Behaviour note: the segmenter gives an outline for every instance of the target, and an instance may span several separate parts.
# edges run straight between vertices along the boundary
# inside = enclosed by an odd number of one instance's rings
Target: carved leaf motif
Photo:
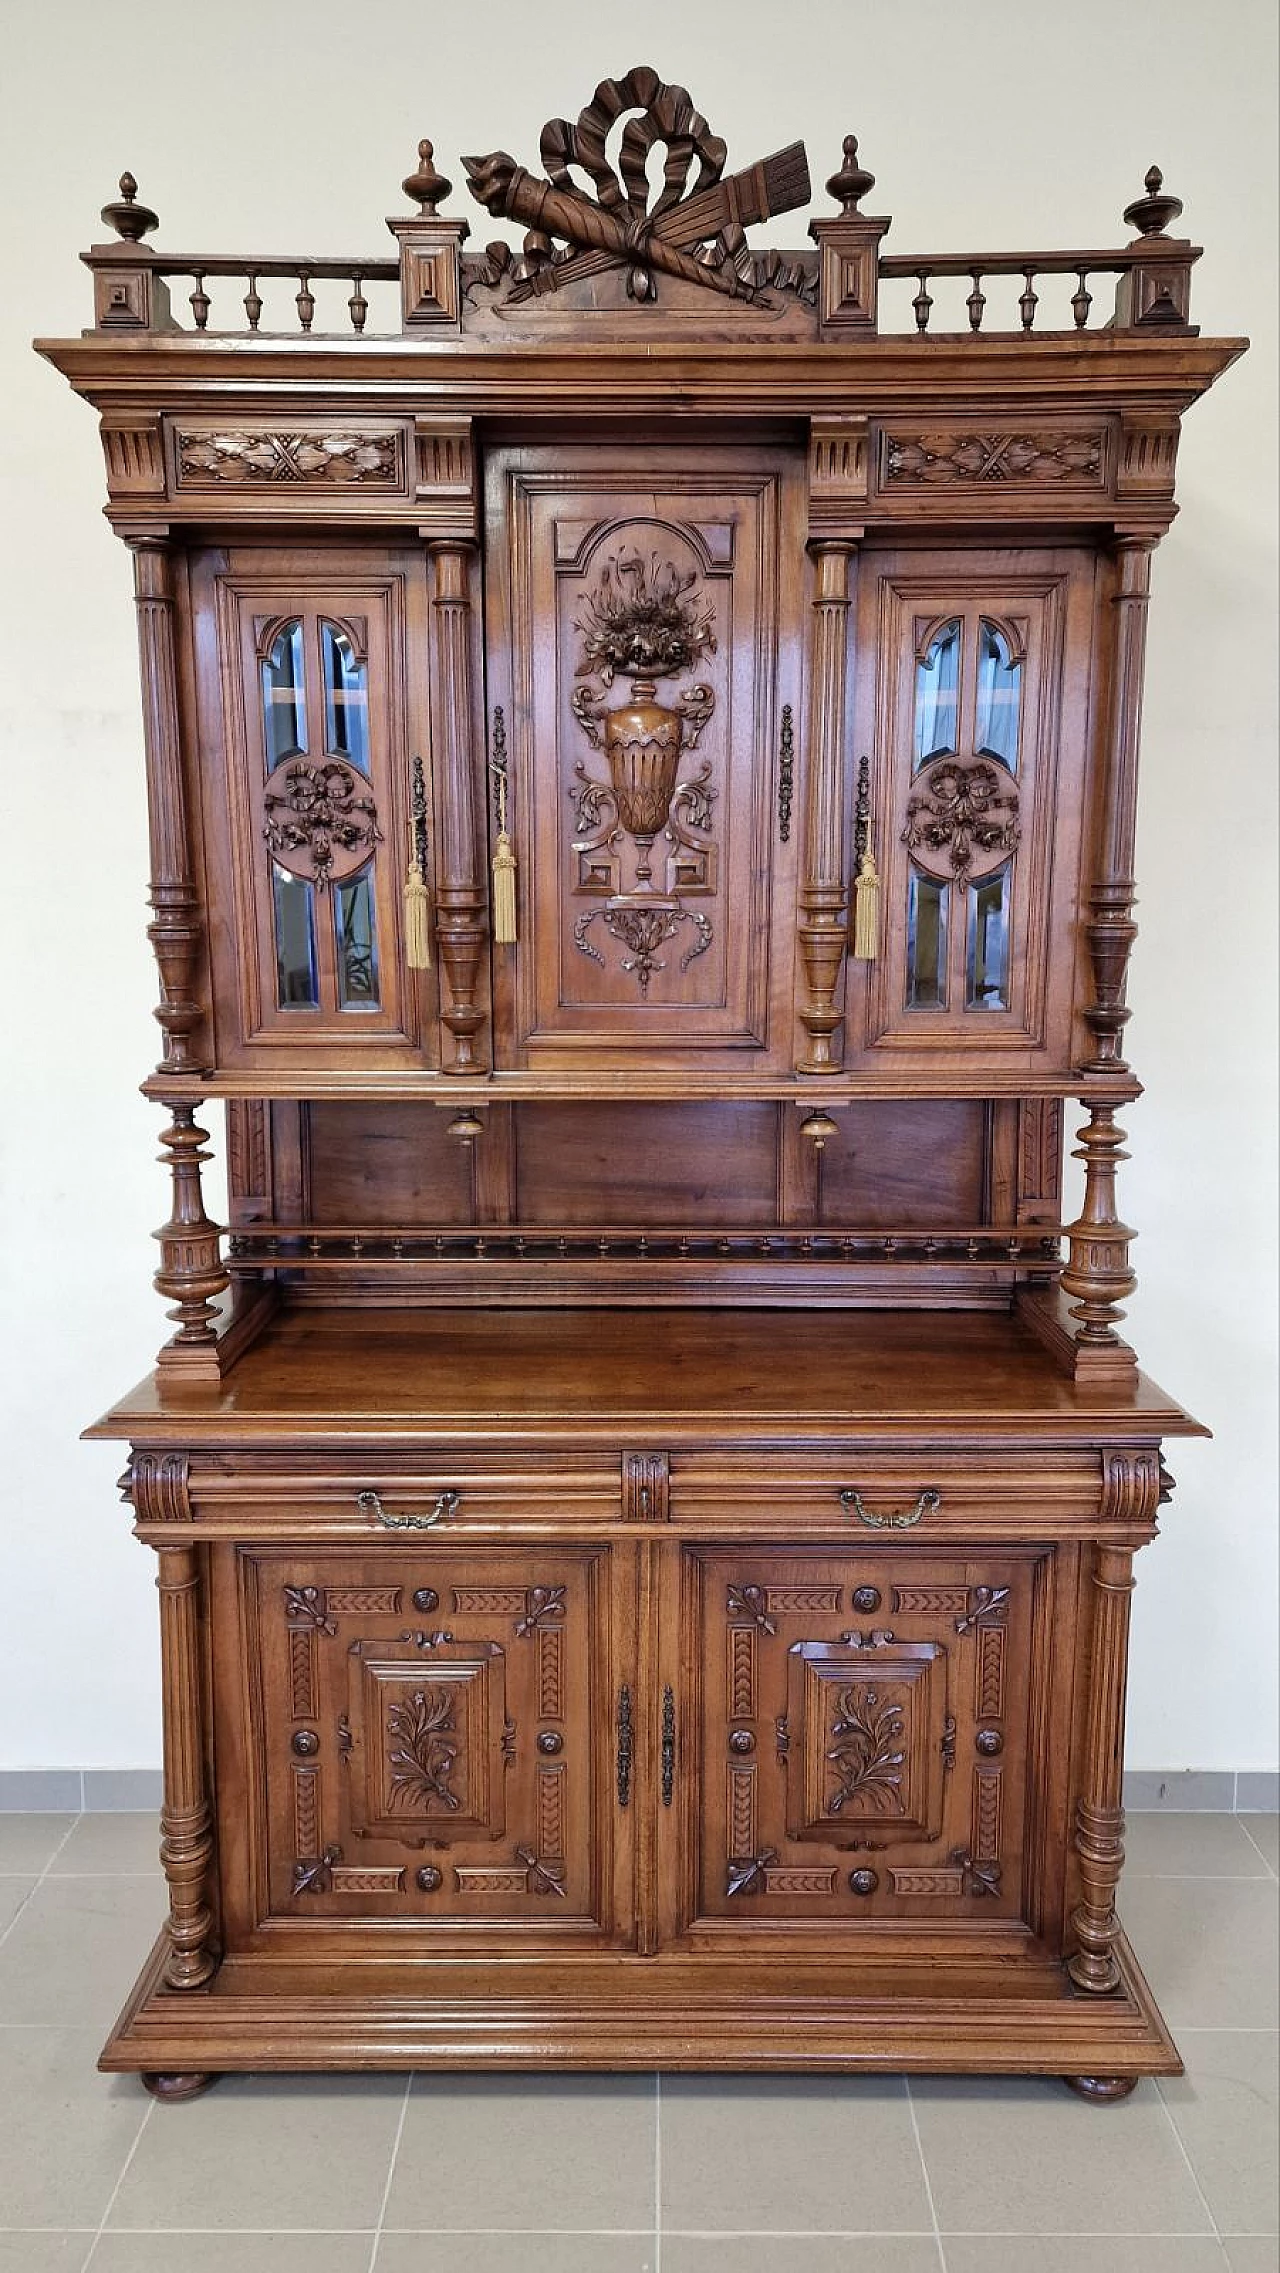
[[[768,1867],[777,1861],[776,1850],[766,1849],[757,1855],[743,1859],[732,1859],[728,1862],[726,1892],[728,1897],[765,1892],[765,1877]]]
[[[576,677],[596,676],[608,687],[617,672],[651,678],[675,676],[690,668],[704,652],[716,650],[714,606],[709,599],[687,597],[697,580],[694,568],[683,571],[652,553],[647,564],[638,552],[609,555],[594,591],[584,596],[576,628],[584,643]],[[706,689],[690,689],[688,706],[693,713],[705,706],[704,724],[712,706]]]
[[[548,1858],[539,1858],[529,1846],[516,1846],[515,1851],[517,1859],[527,1869],[529,1890],[535,1893],[552,1894],[567,1900],[564,1865]]]
[[[453,1700],[448,1689],[416,1692],[405,1702],[391,1705],[388,1716],[390,1799],[392,1805],[419,1807],[428,1812],[436,1805],[456,1812],[460,1802],[448,1783],[460,1749],[454,1735]]]
[[[548,1587],[537,1586],[529,1590],[524,1615],[515,1625],[516,1638],[526,1638],[534,1634],[544,1622],[560,1619],[564,1614],[566,1589],[564,1585]]]
[[[750,1623],[767,1635],[776,1635],[777,1627],[769,1615],[765,1590],[757,1584],[738,1585],[730,1582],[727,1589],[726,1613],[731,1620]]]
[[[848,1805],[880,1814],[902,1812],[901,1771],[905,1756],[902,1748],[903,1718],[900,1706],[868,1687],[860,1693],[852,1687],[839,1692],[837,1715],[830,1731],[833,1741],[825,1756],[834,1763],[840,1784],[827,1803],[831,1813],[838,1813]]]
[[[308,1626],[331,1637],[336,1635],[338,1629],[328,1614],[325,1592],[313,1585],[300,1587],[287,1586],[283,1588],[286,1617],[292,1626]]]

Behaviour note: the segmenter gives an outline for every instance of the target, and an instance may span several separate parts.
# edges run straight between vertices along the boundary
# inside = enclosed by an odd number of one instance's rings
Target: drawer
[[[673,1455],[670,1474],[670,1518],[688,1529],[758,1526],[773,1531],[812,1526],[858,1535],[909,1536],[923,1542],[945,1536],[1007,1536],[1018,1531],[1068,1533],[1075,1527],[1095,1529],[1102,1496],[1102,1462],[1098,1450],[1073,1448],[1007,1454],[923,1445],[909,1452],[850,1446],[778,1455],[696,1450]]]
[[[193,1512],[207,1534],[230,1536],[247,1527],[256,1536],[305,1534],[365,1541],[499,1529],[564,1529],[617,1522],[621,1512],[620,1455],[597,1451],[518,1455],[435,1447],[410,1456],[399,1446],[391,1457],[375,1448],[327,1458],[321,1470],[311,1462],[261,1456],[193,1462],[189,1488]]]

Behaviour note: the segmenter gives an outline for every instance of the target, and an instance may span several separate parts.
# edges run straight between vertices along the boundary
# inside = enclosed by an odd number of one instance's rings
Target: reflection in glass
[[[923,660],[917,663],[914,750],[914,771],[933,756],[956,751],[961,624],[955,619],[942,627],[932,640]]]
[[[282,627],[261,667],[267,770],[272,771],[283,759],[306,750],[306,728],[302,625],[297,620]]]
[[[968,932],[966,1009],[1007,1010],[1008,964],[1008,907],[1011,870],[1008,864],[995,875],[967,889],[967,920]]]
[[[980,623],[976,747],[981,753],[999,758],[1014,773],[1017,767],[1021,663],[1012,659],[1008,643],[997,627],[983,618]]]
[[[914,868],[910,870],[908,916],[907,961],[907,1008],[941,1008],[946,1004],[948,887]]]
[[[321,637],[326,723],[326,753],[343,757],[364,774],[369,774],[367,670],[357,659],[348,635],[338,626],[322,620]]]
[[[334,889],[334,915],[337,958],[339,1005],[343,1010],[379,1007],[372,871],[369,866]]]
[[[313,888],[310,882],[291,875],[277,864],[273,864],[273,882],[278,1002],[281,1009],[312,1008],[318,1005],[318,993]]]

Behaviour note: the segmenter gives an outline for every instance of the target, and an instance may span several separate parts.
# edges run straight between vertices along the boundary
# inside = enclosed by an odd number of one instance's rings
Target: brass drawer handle
[[[839,1491],[839,1499],[848,1512],[856,1514],[860,1521],[871,1528],[900,1530],[915,1526],[928,1514],[936,1513],[941,1505],[941,1493],[933,1488],[922,1489],[914,1509],[880,1514],[870,1510],[865,1506],[857,1489],[850,1487]]]
[[[633,1737],[631,1692],[629,1686],[623,1685],[619,1691],[617,1719],[617,1755],[616,1772],[618,1805],[624,1809],[630,1804],[633,1761]]]
[[[663,1807],[670,1807],[673,1801],[676,1753],[676,1718],[674,1692],[671,1686],[666,1685],[663,1694],[661,1752],[661,1790]]]
[[[455,1512],[459,1506],[460,1494],[452,1489],[441,1493],[432,1512],[424,1515],[404,1514],[399,1516],[384,1509],[380,1496],[375,1490],[365,1490],[357,1494],[357,1506],[370,1520],[387,1528],[397,1530],[424,1530],[434,1526]]]

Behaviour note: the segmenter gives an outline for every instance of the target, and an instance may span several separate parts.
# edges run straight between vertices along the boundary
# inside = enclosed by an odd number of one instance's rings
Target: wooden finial
[[[1152,165],[1145,177],[1146,195],[1126,207],[1123,217],[1126,223],[1137,228],[1141,236],[1163,235],[1169,222],[1177,218],[1183,211],[1182,201],[1176,197],[1162,194],[1163,176],[1159,167]]]
[[[146,206],[136,202],[138,185],[132,174],[127,171],[119,179],[120,201],[109,203],[101,209],[100,218],[124,240],[135,242],[158,227],[158,215]]]
[[[840,204],[843,215],[850,216],[856,214],[860,200],[874,186],[875,176],[857,164],[858,143],[856,136],[848,135],[843,140],[843,164],[826,183],[828,193]]]
[[[436,171],[433,161],[433,143],[425,138],[418,145],[419,168],[404,180],[402,186],[407,196],[418,203],[420,214],[434,217],[439,206],[449,195],[452,189],[452,183]]]

